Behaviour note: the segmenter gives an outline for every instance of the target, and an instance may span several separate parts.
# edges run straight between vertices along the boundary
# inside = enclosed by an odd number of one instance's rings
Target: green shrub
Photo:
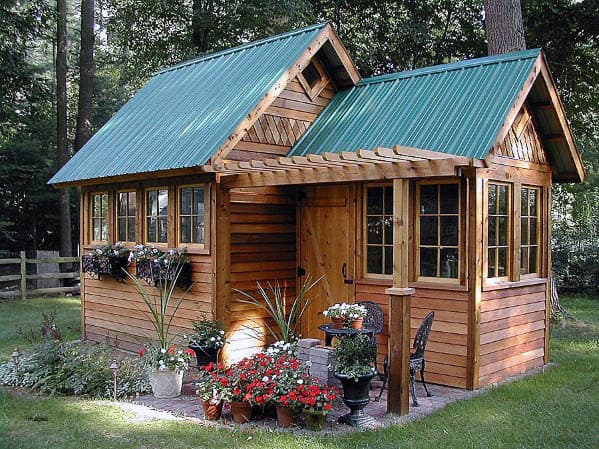
[[[10,361],[0,365],[0,384],[29,388],[46,394],[57,395],[75,395],[95,397],[112,397],[113,391],[113,377],[109,367],[111,359],[107,345],[93,345],[76,342],[65,343],[57,341],[48,340],[33,348],[21,357],[18,371],[15,371],[14,363]],[[124,358],[120,363],[120,369],[118,374],[117,397],[125,397],[150,390],[146,377],[143,365],[138,358]]]

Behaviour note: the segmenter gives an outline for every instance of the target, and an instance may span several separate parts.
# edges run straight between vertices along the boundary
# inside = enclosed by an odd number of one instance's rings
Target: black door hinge
[[[306,270],[304,268],[300,267],[298,267],[297,270],[297,276],[300,277],[305,275],[306,274]]]

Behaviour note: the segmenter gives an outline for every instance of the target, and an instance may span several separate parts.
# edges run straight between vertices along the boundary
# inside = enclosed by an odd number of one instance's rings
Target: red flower
[[[174,355],[174,354],[176,350],[176,346],[172,345],[174,346],[171,346],[168,350],[168,354],[173,355]]]
[[[144,348],[142,348],[139,352],[139,356],[142,357],[147,353],[147,350]]]
[[[324,405],[324,409],[328,411],[332,410],[332,408],[333,408],[331,403],[329,402],[330,403],[325,403]]]
[[[195,355],[194,351],[188,348],[184,352],[189,355],[192,356],[193,356]]]

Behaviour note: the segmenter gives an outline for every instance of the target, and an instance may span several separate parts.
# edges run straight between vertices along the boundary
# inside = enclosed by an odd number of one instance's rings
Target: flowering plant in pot
[[[297,386],[288,393],[288,401],[290,405],[302,411],[305,418],[307,427],[311,430],[322,430],[326,421],[326,416],[333,408],[333,403],[338,397],[338,392],[336,388],[323,385],[319,380],[305,376]]]
[[[227,396],[229,384],[225,368],[220,364],[216,364],[211,362],[203,368],[196,384],[197,389],[196,391],[202,402],[205,418],[209,420],[217,420],[221,417],[223,402]]]
[[[323,312],[323,316],[331,318],[333,323],[333,327],[338,328],[351,325],[353,327],[360,328],[363,319],[368,313],[365,307],[358,304],[351,304],[345,303],[335,303]]]
[[[375,364],[376,356],[376,347],[366,335],[341,336],[335,350],[333,364],[335,375],[342,383],[344,392],[343,401],[350,409],[350,413],[342,417],[340,421],[356,427],[362,427],[372,422],[372,418],[364,414],[363,409],[369,402],[370,384],[376,372]]]
[[[223,323],[217,320],[208,319],[204,312],[199,320],[193,321],[193,333],[183,336],[189,340],[189,348],[195,352],[198,369],[211,363],[216,363],[219,351],[226,344],[225,332]]]
[[[290,355],[284,354],[275,359],[274,364],[270,390],[271,400],[275,403],[278,421],[280,426],[287,427],[293,424],[294,411],[297,409],[297,404],[290,397],[290,393],[295,390],[297,386],[303,384],[309,377],[307,372],[309,367]]]
[[[166,398],[175,397],[180,395],[183,373],[187,369],[194,352],[188,349],[183,350],[175,345],[172,345],[168,348],[161,347],[160,343],[150,342],[145,345],[139,352],[149,373],[149,380],[155,396],[159,398]]]

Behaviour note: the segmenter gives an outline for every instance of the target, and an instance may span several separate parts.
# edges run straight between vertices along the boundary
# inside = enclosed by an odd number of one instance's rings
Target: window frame
[[[111,225],[110,202],[110,192],[107,190],[103,190],[99,191],[95,191],[89,192],[89,233],[88,240],[90,244],[108,244],[111,240]],[[106,222],[107,236],[106,240],[96,240],[94,233],[94,220],[98,218],[102,219],[102,217],[98,217],[94,216],[94,197],[99,196],[103,196],[106,195],[106,217],[103,218]]]
[[[210,232],[211,228],[210,223],[210,197],[210,183],[195,183],[193,184],[182,184],[176,186],[176,221],[175,225],[176,229],[176,242],[178,247],[186,247],[189,249],[196,249],[203,253],[208,253],[210,246]],[[181,206],[182,190],[186,188],[203,188],[204,192],[204,243],[184,242],[181,241],[181,216]]]
[[[137,232],[138,226],[139,199],[138,196],[139,193],[137,189],[118,189],[115,191],[114,212],[114,220],[115,238],[126,244],[136,244],[140,237]],[[134,193],[136,198],[135,213],[132,215],[128,215],[129,205],[129,195],[127,198],[127,214],[122,217],[119,213],[120,206],[119,202],[121,193],[125,193],[127,194]],[[135,239],[131,241],[127,239],[123,240],[118,239],[120,235],[119,219],[124,217],[126,221],[126,228],[125,235],[128,235],[129,226],[127,221],[132,217],[134,218],[134,233]]]
[[[518,268],[521,279],[539,278],[541,274],[541,249],[542,235],[541,218],[542,192],[542,188],[538,186],[522,184],[521,188],[521,192],[525,189],[529,191],[532,190],[536,191],[536,216],[524,215],[524,211],[520,210],[519,224],[520,228],[520,240],[514,250],[520,252],[519,258],[520,264]],[[528,218],[528,232],[530,236],[530,218],[536,218],[536,245],[530,245],[530,239],[529,244],[525,245],[522,244],[522,218]],[[522,248],[529,248],[529,256],[528,260],[530,261],[530,246],[536,246],[536,265],[535,270],[524,273],[520,272],[522,265]],[[528,195],[527,206],[530,211],[530,195]],[[522,200],[522,192],[520,195],[520,203]]]
[[[306,93],[312,102],[324,89],[329,81],[324,68],[318,59],[314,56],[302,70],[298,72],[297,76],[298,80],[302,86]],[[313,64],[320,75],[320,79],[316,81],[313,85],[310,85],[304,76],[303,71],[311,64]]]
[[[512,183],[504,182],[496,180],[490,180],[485,183],[483,211],[485,215],[485,219],[483,229],[483,257],[484,261],[482,274],[484,282],[490,284],[511,281],[513,275],[512,264],[514,257],[515,246],[520,246],[515,244],[513,240],[514,234],[514,201],[513,197],[514,187]],[[506,200],[507,220],[508,218],[507,228],[506,245],[489,245],[489,220],[491,216],[498,217],[502,215],[497,214],[489,215],[489,188],[492,186],[505,186],[507,189]],[[496,276],[489,277],[489,267],[491,262],[489,258],[489,249],[496,248],[495,259],[497,262],[497,249],[506,247],[506,274],[502,276]],[[498,265],[495,261],[494,267],[494,273],[497,274],[498,270]],[[495,233],[500,228],[497,222]],[[496,213],[497,211],[499,202],[497,201]]]
[[[143,231],[142,239],[144,244],[150,244],[159,247],[168,247],[169,243],[170,235],[172,233],[170,216],[172,207],[171,194],[172,196],[171,188],[167,185],[157,186],[147,187],[143,189],[143,221],[142,225]],[[168,196],[167,205],[168,210],[166,215],[167,225],[167,229],[166,242],[150,241],[148,238],[149,225],[148,227],[148,218],[152,216],[148,214],[149,209],[148,200],[148,193],[152,191],[162,191],[162,190],[166,191]],[[161,215],[156,215],[157,219],[161,217]]]
[[[413,276],[414,282],[458,285],[462,285],[464,281],[465,257],[465,229],[464,204],[465,194],[463,184],[460,179],[454,179],[438,180],[423,180],[415,182],[414,197],[414,211],[413,224],[414,253],[413,263],[414,267]],[[455,184],[458,188],[458,210],[457,214],[442,214],[439,208],[438,214],[426,214],[438,217],[447,216],[456,216],[458,220],[458,241],[457,245],[458,257],[457,277],[453,278],[422,276],[420,274],[420,251],[421,247],[420,238],[420,219],[421,215],[420,208],[420,196],[421,186],[426,185],[439,185]],[[454,248],[454,246],[444,246],[440,244],[436,246],[430,245],[423,245],[426,247],[433,247],[437,249],[437,260],[439,261],[441,247]],[[440,271],[440,266],[438,266],[436,271]],[[440,219],[438,223],[438,229],[440,226]]]
[[[388,274],[382,273],[374,273],[368,272],[368,216],[368,188],[382,188],[383,190],[387,187],[393,188],[393,183],[367,183],[363,185],[362,196],[362,214],[361,212],[362,226],[362,277],[366,279],[374,279],[391,280],[393,277],[393,273]],[[393,259],[394,244],[384,244],[384,233],[382,243],[374,245],[382,247],[382,266],[384,272],[385,261],[384,248],[390,246],[392,249],[392,257]],[[390,215],[384,213],[384,196],[383,199],[383,214],[375,216],[383,216],[381,217],[390,216],[393,220],[393,211]]]

